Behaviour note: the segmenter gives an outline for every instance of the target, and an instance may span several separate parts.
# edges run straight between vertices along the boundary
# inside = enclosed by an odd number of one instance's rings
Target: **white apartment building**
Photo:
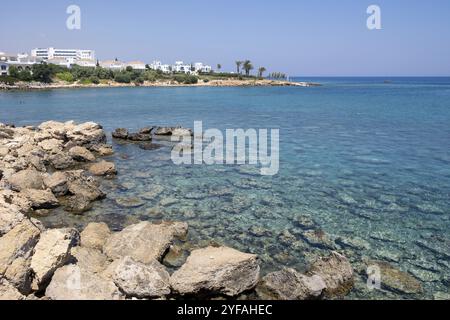
[[[78,60],[75,60],[74,64],[83,67],[96,67],[97,65],[96,60],[86,59],[82,59]]]
[[[192,71],[192,67],[190,64],[186,64],[182,61],[177,61],[176,60],[175,65],[172,66],[172,71],[178,73],[191,73]]]
[[[27,69],[31,70],[32,65],[42,62],[42,59],[34,57],[30,57],[26,54],[19,54],[15,55],[7,54],[0,52],[0,75],[9,75],[9,68],[14,65],[19,71]]]
[[[197,62],[199,63],[195,63],[194,66],[195,72],[200,73],[210,73],[212,71],[212,67],[208,65],[204,65],[203,63]]]
[[[67,59],[68,62],[73,62],[76,60],[86,59],[87,60],[95,60],[95,51],[91,50],[75,49],[58,49],[52,47],[48,48],[36,48],[31,51],[31,56],[41,58],[45,60],[60,58]]]

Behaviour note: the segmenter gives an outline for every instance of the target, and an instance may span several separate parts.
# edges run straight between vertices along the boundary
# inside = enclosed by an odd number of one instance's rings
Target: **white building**
[[[121,71],[125,69],[126,68],[126,64],[122,62],[115,60],[108,60],[104,61],[100,61],[99,63],[101,67],[107,69],[115,71]]]
[[[96,60],[86,59],[75,60],[74,64],[83,67],[96,67],[97,65],[97,64]]]
[[[172,71],[176,73],[185,73],[190,74],[192,71],[192,67],[190,64],[186,64],[182,61],[176,61],[174,65],[172,67]]]
[[[75,49],[56,49],[52,47],[48,48],[38,48],[31,50],[31,57],[37,57],[41,58],[45,60],[57,58],[62,58],[70,60],[80,60],[82,59],[95,60],[95,51],[91,50]]]
[[[162,64],[161,61],[156,61],[156,60],[150,65],[150,69],[158,71],[157,70],[163,71],[161,72],[165,73],[171,73],[172,69],[170,65],[166,64]]]
[[[203,63],[199,62],[197,63],[195,63],[194,66],[195,72],[200,73],[210,73],[212,71],[212,67],[208,65],[204,65]]]
[[[144,62],[138,61],[131,61],[126,64],[126,67],[130,67],[134,70],[145,70],[146,68],[146,64]]]
[[[30,57],[26,54],[19,54],[15,55],[2,53],[1,51],[0,56],[0,75],[9,75],[9,68],[14,65],[19,71],[24,70],[31,70],[32,65],[40,63],[44,60],[34,57]]]

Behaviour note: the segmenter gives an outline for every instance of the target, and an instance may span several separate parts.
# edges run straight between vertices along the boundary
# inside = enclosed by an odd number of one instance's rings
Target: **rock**
[[[310,216],[306,215],[298,215],[292,220],[294,220],[294,224],[302,229],[307,230],[315,229],[316,227],[316,223]]]
[[[109,156],[114,154],[114,152],[112,146],[104,144],[105,145],[94,145],[91,149],[96,152],[101,156]]]
[[[378,266],[380,270],[381,276],[381,284],[382,288],[395,292],[403,294],[414,294],[421,293],[423,290],[421,283],[417,279],[405,272],[398,270],[388,263],[380,261],[369,261],[368,264],[370,266]]]
[[[93,164],[89,169],[89,170],[93,175],[98,176],[109,176],[116,175],[117,171],[114,164],[103,160],[103,161]]]
[[[94,273],[100,273],[105,270],[108,265],[109,265],[108,258],[99,250],[91,248],[77,246],[71,249],[71,255],[74,260],[76,265],[82,269]]]
[[[81,246],[88,248],[96,249],[98,250],[102,250],[104,245],[111,234],[111,231],[106,223],[89,223],[84,230],[80,233],[80,242]]]
[[[31,291],[31,271],[30,267],[31,259],[27,257],[19,257],[13,261],[9,266],[4,274],[4,278],[8,280],[8,282],[14,286],[19,292],[25,295],[29,294]]]
[[[77,125],[67,132],[67,138],[77,145],[86,147],[87,149],[91,149],[93,146],[106,143],[106,136],[101,126],[95,123],[91,122],[81,124]]]
[[[170,276],[166,269],[156,260],[151,261],[146,264],[134,261],[131,257],[125,257],[120,261],[115,270],[113,278],[115,283],[128,297],[145,298],[156,298],[165,296],[170,294]]]
[[[137,142],[152,141],[152,137],[151,134],[133,133],[132,133],[128,135],[128,140],[134,141]]]
[[[143,128],[139,130],[139,133],[142,134],[151,134],[154,129],[154,127],[145,127],[147,128]]]
[[[146,200],[154,200],[154,198],[158,197],[160,194],[164,192],[164,187],[156,184],[157,185],[151,185],[147,191],[145,193],[141,194],[141,197]]]
[[[122,197],[120,198],[116,198],[115,201],[116,202],[118,206],[125,208],[137,208],[142,206],[146,203],[141,199],[136,197]]]
[[[74,165],[74,161],[71,156],[70,157],[67,153],[63,153],[61,152],[50,156],[49,159],[50,164],[57,170],[62,170],[67,169],[73,166]]]
[[[343,297],[352,289],[354,283],[352,266],[346,257],[336,252],[332,252],[328,257],[323,257],[314,262],[308,272],[311,275],[318,275],[323,279],[326,285],[325,294],[328,297],[334,297],[332,296]]]
[[[33,189],[42,190],[44,187],[44,181],[41,173],[35,170],[22,170],[12,175],[8,180],[12,190],[16,191],[20,191],[24,189]]]
[[[259,298],[263,300],[305,300],[316,299],[320,297],[326,288],[326,285],[324,281],[320,276],[314,275],[310,277],[300,273],[293,269],[285,268],[280,271],[271,273],[262,278],[256,289]]]
[[[105,278],[100,275],[82,269],[75,265],[67,265],[57,270],[45,292],[46,296],[54,300],[117,300],[122,299],[122,295],[112,281]]]
[[[4,279],[0,279],[0,301],[10,301],[21,300],[25,298],[14,286],[9,283]]]
[[[168,136],[172,135],[173,130],[175,130],[175,128],[173,127],[158,127],[154,132],[155,135]]]
[[[98,200],[104,198],[106,195],[101,191],[95,178],[86,175],[85,171],[81,170],[75,171],[67,171],[69,191],[72,195],[81,195],[88,199],[92,201]]]
[[[29,219],[25,219],[6,234],[0,238],[0,277],[6,273],[7,273],[9,267],[13,264],[16,259],[21,258],[26,259],[30,257],[33,249],[38,241],[41,231]]]
[[[2,202],[0,197],[0,237],[7,233],[17,225],[22,222],[25,218],[24,214],[20,212],[19,207],[8,203]]]
[[[31,207],[35,210],[46,209],[50,209],[55,208],[59,206],[59,202],[53,194],[50,189],[45,190],[25,189],[20,192],[31,202]]]
[[[31,261],[31,268],[34,273],[33,289],[37,290],[43,287],[51,278],[55,270],[69,261],[71,248],[79,243],[79,233],[74,229],[51,229],[42,233],[40,239],[35,248],[35,252]]]
[[[69,150],[69,154],[75,161],[84,162],[90,162],[95,160],[95,156],[87,149],[83,147],[77,146],[75,146]]]
[[[92,209],[93,205],[92,201],[84,195],[82,194],[76,194],[78,195],[69,196],[63,199],[61,199],[61,203],[66,211],[71,212],[71,213],[80,215]]]
[[[127,139],[129,134],[128,130],[124,128],[117,128],[119,129],[114,129],[116,130],[112,133],[112,137],[118,139]]]
[[[44,178],[44,183],[46,187],[50,189],[55,196],[63,196],[67,194],[68,192],[68,180],[66,174],[58,171]]]
[[[172,136],[182,137],[185,136],[193,136],[193,133],[191,129],[181,128],[175,128],[172,132]]]
[[[243,253],[233,249],[225,247],[209,247],[202,249],[194,250],[188,258],[185,264],[171,276],[170,282],[173,289],[180,294],[184,295],[201,293],[222,294],[233,297],[256,286],[258,282],[260,269],[257,256],[255,255]]]
[[[331,250],[334,249],[334,245],[329,238],[325,232],[321,230],[308,230],[302,233],[301,232],[301,237],[310,245],[314,247],[318,247],[318,248]]]
[[[38,143],[38,146],[48,153],[52,153],[54,154],[60,152],[63,148],[63,142],[62,140],[54,139],[48,139],[47,140],[43,140],[43,141]]]
[[[104,245],[104,253],[112,259],[117,259],[128,256],[139,262],[148,263],[154,259],[160,261],[163,255],[175,239],[183,237],[187,232],[187,224],[179,222],[155,224],[148,222],[141,222],[141,223],[129,226],[120,232],[112,234]]]
[[[187,258],[187,251],[184,250],[178,246],[174,245],[171,245],[167,253],[164,257],[163,264],[169,267],[174,268],[178,268],[182,266],[186,260]]]

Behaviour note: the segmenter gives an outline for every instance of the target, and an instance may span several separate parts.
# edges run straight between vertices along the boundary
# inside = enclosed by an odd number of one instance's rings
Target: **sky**
[[[10,53],[27,52],[36,47],[47,47],[93,49],[100,60],[117,58],[124,61],[139,60],[149,63],[156,59],[170,64],[179,59],[187,63],[202,62],[215,66],[220,63],[224,71],[235,71],[235,60],[250,59],[256,68],[263,66],[270,72],[283,72],[292,76],[450,76],[450,0],[416,0],[247,0],[72,0],[25,0],[20,1],[2,1],[0,25],[0,51]],[[74,4],[81,8],[81,30],[70,30],[66,27],[67,7]],[[381,8],[382,30],[368,30],[366,23],[368,16],[367,7],[374,4]]]

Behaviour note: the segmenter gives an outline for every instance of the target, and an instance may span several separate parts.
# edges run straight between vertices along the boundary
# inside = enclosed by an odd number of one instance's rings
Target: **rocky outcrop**
[[[51,229],[42,233],[39,241],[34,250],[34,254],[31,260],[31,268],[34,274],[34,279],[33,286],[35,290],[39,289],[49,281],[55,270],[62,266],[70,260],[70,251],[72,247],[78,244],[79,240],[79,233],[74,229]]]
[[[279,271],[271,273],[263,277],[256,290],[259,297],[264,300],[304,300],[317,299],[321,297],[322,293],[326,289],[326,285],[323,279],[318,275],[309,276],[302,274],[291,268],[286,268]]]
[[[22,170],[10,176],[8,180],[12,190],[16,191],[20,191],[26,189],[33,189],[42,190],[44,187],[44,181],[41,173],[35,170],[31,169]]]
[[[138,262],[149,263],[154,260],[160,261],[166,251],[175,239],[185,237],[187,232],[188,227],[186,223],[177,222],[169,223],[153,224],[149,222],[141,222],[141,223],[127,227],[120,232],[112,234],[106,242],[103,249],[106,255],[113,259],[118,259],[129,256]]]
[[[55,208],[59,206],[59,202],[55,196],[50,189],[46,190],[25,189],[21,192],[30,202],[32,209],[36,210],[45,209],[50,209]]]
[[[63,196],[67,194],[69,189],[68,186],[68,182],[67,175],[63,172],[59,172],[59,171],[47,176],[44,180],[44,182],[45,186],[51,190],[55,196]]]
[[[159,298],[170,294],[170,276],[165,267],[155,260],[153,260],[145,264],[134,261],[131,257],[126,257],[121,259],[116,268],[113,277],[115,283],[127,297],[144,298]]]
[[[16,288],[7,281],[4,279],[0,279],[0,301],[6,301],[11,300],[9,301],[21,300],[25,298]]]
[[[118,128],[112,133],[112,137],[116,139],[127,139],[129,134],[128,130],[124,128]]]
[[[83,162],[90,162],[95,160],[95,156],[86,148],[85,147],[75,146],[76,147],[72,147],[69,151],[69,155],[76,161]]]
[[[260,268],[258,260],[256,255],[248,254],[226,247],[209,247],[192,251],[185,264],[171,276],[170,282],[174,291],[183,295],[191,295],[204,293],[213,294],[221,294],[229,296],[235,296],[241,293],[254,288],[258,284]]]

